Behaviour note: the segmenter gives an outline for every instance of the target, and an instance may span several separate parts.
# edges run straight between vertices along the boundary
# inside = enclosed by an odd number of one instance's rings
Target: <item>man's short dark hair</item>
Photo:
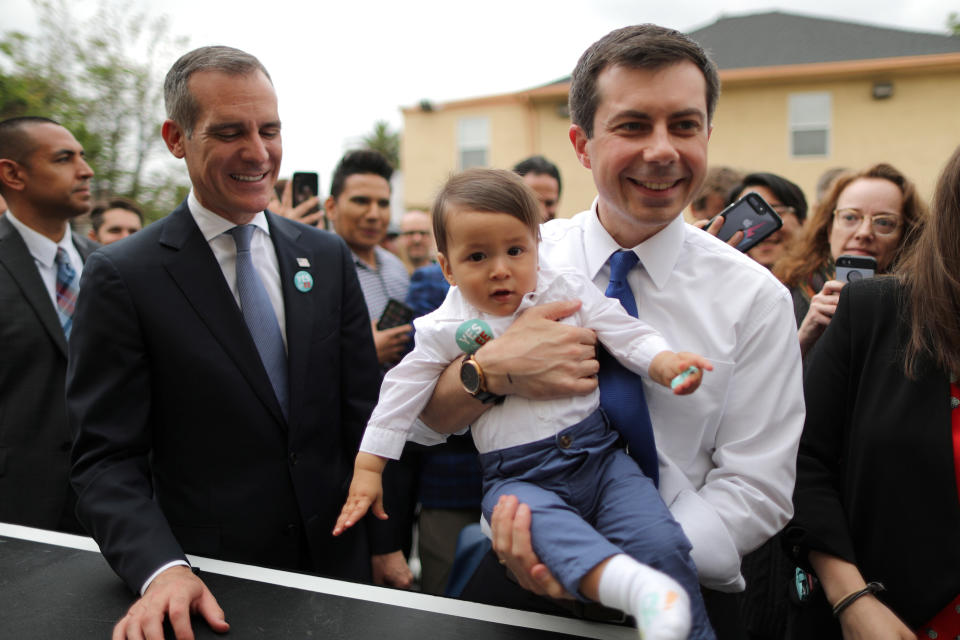
[[[118,196],[109,199],[97,202],[91,211],[90,218],[94,232],[98,232],[104,221],[104,213],[109,210],[116,209],[121,209],[129,211],[137,215],[142,225],[144,221],[143,213],[139,206],[133,201],[127,198]]]
[[[26,159],[33,152],[35,144],[29,132],[30,127],[42,124],[52,124],[60,126],[58,122],[45,117],[35,116],[19,116],[0,121],[0,159],[10,160],[26,166]],[[4,186],[0,181],[0,194],[4,193]]]
[[[330,193],[331,198],[337,199],[344,189],[345,183],[348,177],[355,174],[373,174],[381,176],[389,183],[394,170],[387,159],[379,152],[372,150],[354,150],[345,154],[335,168],[331,182]]]
[[[457,211],[473,211],[495,213],[505,213],[519,219],[538,239],[541,220],[540,206],[535,193],[514,172],[497,169],[471,168],[451,177],[441,189],[435,200],[431,215],[438,252],[447,254],[447,243],[446,222],[449,215],[456,215]]]
[[[22,164],[25,159],[33,150],[33,143],[28,130],[31,126],[42,124],[53,124],[60,127],[59,123],[49,118],[37,116],[20,116],[3,120],[0,124],[0,159],[8,159]]]
[[[553,178],[557,181],[558,193],[558,198],[562,190],[562,184],[558,167],[553,163],[541,155],[536,155],[525,159],[516,164],[513,168],[513,172],[522,177],[530,173],[547,175]]]
[[[727,206],[737,200],[744,190],[752,186],[766,187],[783,205],[792,207],[799,222],[803,223],[807,217],[808,205],[806,199],[800,187],[791,181],[776,174],[764,172],[755,172],[748,175],[730,191],[726,202]]]
[[[711,122],[720,92],[720,84],[717,67],[700,45],[681,32],[652,24],[644,24],[622,28],[611,32],[589,47],[580,58],[572,74],[569,98],[569,108],[572,122],[583,129],[589,139],[593,137],[594,120],[599,101],[596,78],[608,67],[618,65],[629,68],[655,70],[686,61],[692,62],[702,71],[706,84],[707,122]]]
[[[260,71],[272,82],[269,73],[256,57],[241,50],[225,46],[208,46],[195,49],[181,56],[173,65],[167,73],[164,84],[164,98],[167,117],[181,127],[188,137],[192,136],[194,126],[199,115],[200,106],[188,89],[188,81],[192,74],[201,71],[214,71],[230,75],[241,76]]]

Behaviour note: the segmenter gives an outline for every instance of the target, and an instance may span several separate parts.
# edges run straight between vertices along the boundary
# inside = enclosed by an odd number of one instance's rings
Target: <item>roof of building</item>
[[[889,66],[889,59],[901,58],[915,64],[925,56],[930,63],[943,59],[943,54],[960,54],[960,36],[956,36],[876,26],[868,24],[773,11],[732,16],[722,16],[709,25],[689,31],[689,35],[708,51],[717,64],[727,83],[732,74],[742,78],[752,75],[783,74],[786,66],[801,70],[825,63],[854,63],[881,60],[880,65]],[[555,98],[566,95],[570,75],[523,91],[448,102],[448,106],[484,103],[508,98],[546,96]],[[956,65],[956,56],[946,56],[952,65]],[[829,65],[839,69],[850,65]]]
[[[689,32],[690,36],[709,51],[721,70],[731,69],[916,56],[960,52],[960,37],[874,26],[859,23],[773,11],[772,12],[723,17],[709,25]]]

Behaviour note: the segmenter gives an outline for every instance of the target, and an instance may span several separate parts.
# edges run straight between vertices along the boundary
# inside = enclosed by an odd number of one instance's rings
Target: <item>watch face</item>
[[[480,379],[478,369],[472,361],[468,360],[461,365],[460,374],[460,378],[463,385],[467,392],[475,395],[480,390]]]

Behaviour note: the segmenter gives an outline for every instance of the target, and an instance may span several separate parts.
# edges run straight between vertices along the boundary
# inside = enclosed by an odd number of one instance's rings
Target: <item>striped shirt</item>
[[[353,258],[360,284],[371,320],[379,319],[385,308],[390,297],[402,302],[406,299],[409,283],[409,276],[406,268],[400,259],[388,251],[379,247],[375,247],[376,269],[372,268],[354,253]]]

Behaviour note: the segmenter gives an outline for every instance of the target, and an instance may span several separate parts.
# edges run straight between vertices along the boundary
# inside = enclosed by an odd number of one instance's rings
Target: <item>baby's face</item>
[[[466,300],[483,312],[499,316],[510,315],[516,310],[525,294],[535,290],[537,282],[537,239],[533,232],[519,219],[506,213],[496,213],[460,210],[447,219],[447,252],[438,256],[445,275],[450,284],[458,287]]]

